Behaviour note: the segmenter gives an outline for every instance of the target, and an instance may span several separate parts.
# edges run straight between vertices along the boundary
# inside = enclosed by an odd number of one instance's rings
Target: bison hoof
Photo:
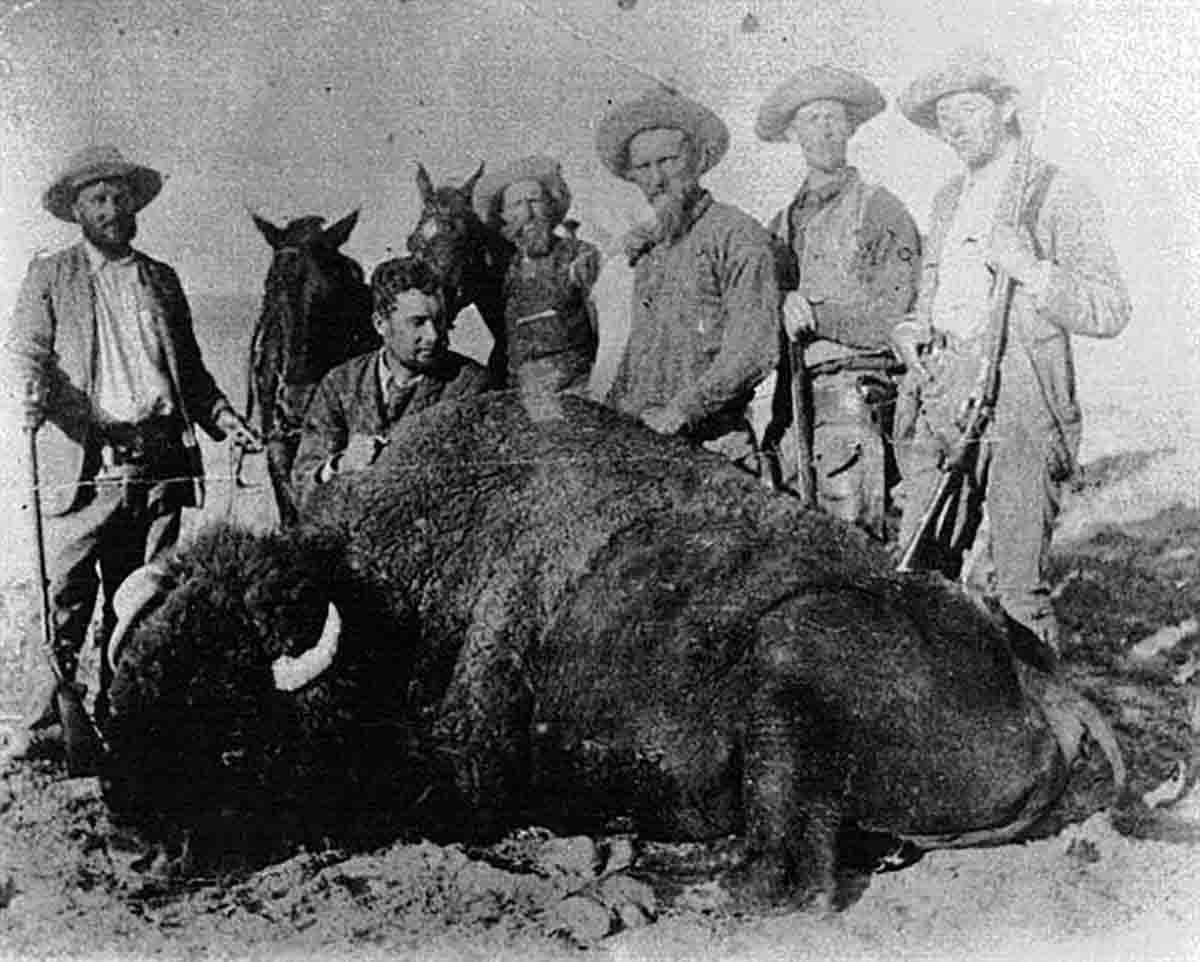
[[[749,858],[745,863],[732,871],[726,880],[736,908],[758,912],[803,910],[818,915],[831,914],[834,909],[836,885],[833,879],[823,879],[816,873],[797,871],[784,856],[760,856]]]

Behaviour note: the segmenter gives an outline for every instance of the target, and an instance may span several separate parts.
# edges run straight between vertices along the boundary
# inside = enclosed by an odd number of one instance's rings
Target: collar
[[[810,206],[819,207],[826,205],[859,179],[859,173],[856,167],[847,165],[832,179],[818,187],[811,187],[807,176],[795,198],[795,205],[802,207]]]
[[[713,202],[713,197],[707,189],[701,188],[685,213],[685,223],[684,234],[688,233],[710,208]]]
[[[1017,148],[1017,141],[1010,137],[992,159],[984,166],[976,170],[968,169],[965,174],[964,191],[971,191],[990,185],[997,185],[1003,183],[1008,176],[1015,160]]]
[[[125,267],[133,264],[137,258],[137,251],[132,251],[124,257],[117,259],[110,259],[85,237],[82,241],[82,246],[89,265],[89,272],[94,275],[108,267]]]
[[[386,348],[380,348],[378,352],[377,371],[378,381],[384,397],[386,398],[393,387],[398,390],[402,390],[414,387],[426,376],[422,373],[412,372],[406,380],[400,381],[395,377],[387,359]]]

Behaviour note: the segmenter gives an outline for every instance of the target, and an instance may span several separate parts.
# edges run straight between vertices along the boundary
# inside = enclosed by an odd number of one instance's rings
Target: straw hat
[[[666,88],[659,87],[649,91],[634,100],[615,106],[598,122],[596,130],[596,147],[601,160],[615,176],[627,179],[629,141],[638,134],[651,129],[677,129],[686,133],[697,152],[699,161],[698,174],[702,174],[713,168],[724,156],[729,146],[730,136],[727,126],[713,111],[701,104]]]
[[[157,170],[126,161],[115,146],[90,146],[74,154],[42,196],[42,205],[50,213],[65,222],[77,222],[71,208],[81,187],[100,180],[119,179],[126,183],[131,194],[134,211],[140,211],[158,195],[162,186],[162,177]]]
[[[1003,61],[989,52],[969,46],[954,51],[942,66],[918,77],[903,94],[898,103],[899,109],[912,123],[932,131],[938,130],[936,107],[938,100],[949,94],[967,91],[978,91],[998,101],[1017,92],[1017,88],[1010,78]]]
[[[756,136],[765,141],[782,141],[798,109],[814,101],[831,100],[843,103],[853,129],[882,112],[885,106],[884,96],[876,85],[862,76],[832,65],[821,65],[811,67],[796,73],[774,90],[760,107],[755,126]]]

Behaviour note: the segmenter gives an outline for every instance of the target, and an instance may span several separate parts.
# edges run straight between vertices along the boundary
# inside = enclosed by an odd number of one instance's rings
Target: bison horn
[[[275,688],[280,691],[296,691],[311,682],[331,665],[338,648],[342,625],[341,617],[335,605],[330,602],[325,624],[317,644],[297,657],[281,655],[271,664]]]
[[[113,609],[118,619],[107,646],[108,665],[115,673],[122,647],[127,641],[133,627],[149,607],[168,593],[175,585],[175,580],[161,562],[151,562],[135,570],[122,583],[113,596]]]

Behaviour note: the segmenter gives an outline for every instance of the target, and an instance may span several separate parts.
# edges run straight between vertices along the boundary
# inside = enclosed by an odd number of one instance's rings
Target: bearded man
[[[730,135],[724,122],[707,107],[669,90],[655,89],[632,101],[615,106],[597,125],[597,149],[602,162],[616,176],[636,183],[655,212],[653,223],[635,228],[626,239],[626,253],[635,271],[630,336],[607,403],[638,418],[659,433],[678,434],[722,454],[748,470],[758,474],[758,446],[747,413],[756,386],[774,370],[779,354],[780,295],[770,234],[755,220],[739,208],[717,201],[698,181],[726,154]]]
[[[127,161],[115,146],[92,146],[75,154],[43,194],[42,207],[56,218],[80,227],[80,241],[61,251],[33,259],[22,286],[5,347],[22,398],[26,428],[36,433],[38,461],[45,469],[39,481],[51,617],[57,665],[68,684],[73,681],[98,592],[103,585],[102,622],[94,640],[101,652],[101,673],[95,708],[97,720],[104,724],[111,672],[104,648],[116,620],[111,601],[118,586],[135,568],[152,561],[177,543],[184,508],[203,504],[203,470],[194,429],[256,451],[262,442],[238,414],[205,365],[194,332],[189,306],[178,276],[170,266],[134,248],[138,213],[159,195],[164,180],[156,169]],[[48,663],[39,663],[20,726],[0,759],[0,766],[52,750],[57,739],[56,681]]]
[[[503,294],[506,338],[508,354],[507,387],[528,390],[583,392],[587,387],[598,346],[597,316],[590,295],[602,265],[598,248],[576,237],[573,230],[559,231],[571,204],[571,195],[558,162],[546,156],[531,156],[517,160],[482,178],[474,193],[477,214],[513,247],[505,278]]]

